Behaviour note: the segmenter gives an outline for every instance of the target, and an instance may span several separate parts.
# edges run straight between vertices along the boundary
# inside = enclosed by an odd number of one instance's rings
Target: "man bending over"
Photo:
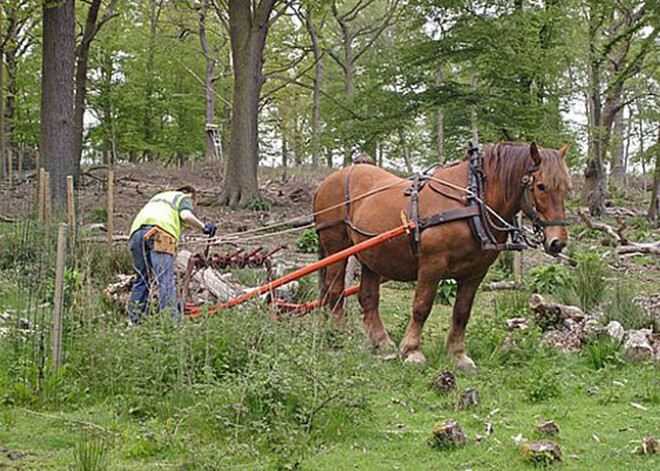
[[[216,227],[212,222],[203,223],[193,213],[193,208],[197,203],[197,190],[191,186],[185,186],[173,191],[163,192],[155,195],[140,211],[132,223],[128,244],[137,278],[133,286],[128,308],[130,324],[137,324],[146,311],[151,282],[155,280],[158,285],[161,310],[169,310],[173,319],[178,320],[180,316],[180,310],[177,301],[174,268],[175,255],[181,232],[181,220],[212,237],[216,234]]]

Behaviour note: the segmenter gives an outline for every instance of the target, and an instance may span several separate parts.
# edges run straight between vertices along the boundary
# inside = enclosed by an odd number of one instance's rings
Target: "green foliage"
[[[579,301],[579,306],[583,311],[587,312],[596,307],[602,301],[606,287],[606,271],[603,263],[598,253],[585,252],[575,253],[575,258],[577,265],[572,275],[571,287],[576,296]]]
[[[319,245],[319,240],[318,233],[314,229],[310,229],[304,231],[299,237],[296,246],[299,251],[305,253],[317,253]]]
[[[537,369],[533,370],[530,378],[529,378],[525,387],[525,395],[528,401],[535,403],[543,402],[556,397],[560,396],[561,392],[560,380],[556,371]]]
[[[82,287],[82,274],[73,268],[66,266],[64,272],[63,305],[65,309],[71,306],[73,298]],[[46,302],[50,303],[54,303],[55,287],[55,275],[53,270],[53,274],[48,279],[46,291]]]
[[[613,289],[609,291],[608,300],[604,310],[603,323],[607,323],[613,320],[619,321],[626,330],[636,330],[646,328],[650,328],[655,332],[660,332],[660,318],[649,315],[634,299],[638,293],[634,290],[624,284],[619,282],[614,285]]]
[[[108,445],[103,439],[96,438],[86,433],[82,437],[78,442],[74,451],[74,464],[73,468],[77,471],[103,471],[107,469],[109,465],[108,452]]]
[[[619,354],[620,346],[612,340],[607,338],[595,339],[588,344],[584,353],[584,355],[590,368],[597,370],[603,369],[608,365],[622,366],[623,362]]]
[[[531,268],[528,273],[529,283],[529,287],[533,292],[543,294],[550,294],[555,292],[560,288],[566,287],[569,283],[570,279],[570,275],[568,271],[563,265],[556,264],[550,265],[539,265]]]
[[[92,208],[89,218],[90,221],[96,223],[106,223],[108,215],[107,212],[107,208],[104,204],[99,206],[96,206]]]
[[[267,202],[264,200],[260,198],[255,198],[248,203],[247,208],[248,209],[255,212],[265,212],[269,210],[269,206]]]
[[[435,302],[438,303],[449,306],[453,305],[456,299],[457,289],[457,282],[453,279],[442,279],[438,285],[435,297]]]
[[[508,292],[504,292],[493,298],[494,307],[498,317],[504,319],[508,317],[525,317],[528,311],[528,305],[529,293],[525,291],[512,291]]]

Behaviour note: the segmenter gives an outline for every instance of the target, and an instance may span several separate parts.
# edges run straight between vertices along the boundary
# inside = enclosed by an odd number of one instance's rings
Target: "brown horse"
[[[431,310],[440,279],[454,278],[458,283],[457,296],[453,309],[452,325],[447,338],[446,353],[457,360],[458,367],[471,373],[476,370],[475,364],[465,351],[464,335],[476,292],[488,269],[498,256],[499,250],[483,250],[473,235],[467,220],[461,219],[430,227],[421,233],[416,255],[407,236],[402,236],[374,247],[357,255],[361,265],[359,300],[368,337],[376,349],[394,348],[379,313],[379,289],[381,280],[417,281],[411,319],[399,351],[406,362],[423,363],[424,357],[420,350],[420,335]],[[520,210],[543,226],[545,250],[553,255],[561,252],[568,240],[568,231],[561,222],[565,219],[564,200],[570,185],[570,179],[565,160],[569,145],[565,145],[561,150],[539,149],[535,144],[499,143],[484,148],[485,197],[484,202],[505,220],[511,222]],[[319,234],[322,253],[330,255],[367,239],[369,233],[380,233],[401,225],[410,198],[403,195],[410,182],[375,166],[362,164],[345,168],[332,174],[321,183],[314,197],[315,224]],[[423,218],[441,212],[465,206],[465,192],[460,190],[468,185],[468,161],[438,169],[428,184],[440,189],[439,181],[451,182],[455,187],[443,186],[440,191],[424,188],[419,192],[419,217]],[[346,260],[329,266],[325,273],[323,287],[326,301],[332,308],[332,318],[341,326],[343,319],[343,295]],[[507,234],[491,226],[498,242],[505,242]],[[349,205],[344,205],[347,193],[354,201]]]

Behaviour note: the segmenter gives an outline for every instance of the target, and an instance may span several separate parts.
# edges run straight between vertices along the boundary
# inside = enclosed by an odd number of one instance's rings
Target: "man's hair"
[[[196,199],[198,194],[196,189],[192,186],[190,185],[186,185],[181,187],[176,190],[177,191],[185,193],[190,194],[192,195],[194,199]]]

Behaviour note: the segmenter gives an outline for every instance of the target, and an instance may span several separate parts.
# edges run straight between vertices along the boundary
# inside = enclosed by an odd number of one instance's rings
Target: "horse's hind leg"
[[[338,328],[343,327],[344,313],[344,281],[347,261],[344,259],[332,264],[325,269],[325,273],[322,290],[323,296],[322,302],[331,309],[332,318]],[[329,229],[320,233],[320,243],[323,247],[325,256],[331,255],[350,246],[350,242],[344,230],[341,231]]]
[[[483,277],[476,280],[462,281],[458,283],[457,296],[453,307],[452,324],[447,337],[446,350],[447,357],[452,357],[456,359],[458,368],[469,373],[476,373],[476,366],[473,360],[465,353],[464,342],[464,337],[466,326],[468,322],[477,289]]]
[[[421,337],[421,333],[424,325],[431,311],[433,304],[439,280],[435,279],[428,280],[424,277],[419,277],[414,296],[413,306],[413,310],[407,331],[400,347],[400,351],[403,358],[406,362],[417,363],[422,363],[426,360],[420,349]]]
[[[379,350],[392,349],[394,345],[390,338],[379,314],[379,302],[380,276],[363,264],[362,263],[361,270],[360,289],[358,298],[363,312],[363,319],[367,333],[372,344],[375,349]]]

